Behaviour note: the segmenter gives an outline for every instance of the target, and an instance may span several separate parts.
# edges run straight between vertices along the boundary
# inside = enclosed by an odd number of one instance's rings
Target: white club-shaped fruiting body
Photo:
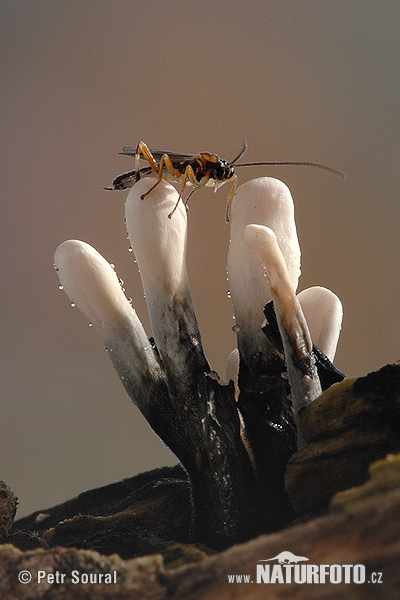
[[[140,404],[144,383],[148,386],[157,385],[165,378],[156,359],[155,354],[142,325],[136,313],[123,293],[119,280],[112,266],[89,244],[76,240],[68,240],[61,244],[55,252],[54,263],[61,283],[66,293],[93,325],[102,341],[124,386],[135,403]]]
[[[125,203],[125,218],[127,230],[133,252],[137,261],[148,306],[154,335],[158,326],[158,309],[154,306],[158,303],[164,303],[166,297],[172,298],[177,297],[186,299],[190,293],[186,264],[187,228],[187,214],[182,202],[179,203],[172,217],[168,217],[175,206],[178,198],[178,194],[175,188],[169,183],[162,181],[149,195],[142,199],[141,196],[149,190],[154,180],[145,178],[136,183],[130,190]]]
[[[270,178],[261,178],[249,182],[239,188],[232,202],[231,213],[231,238],[228,259],[229,282],[236,321],[237,344],[240,358],[251,370],[262,368],[268,372],[268,363],[277,352],[261,328],[264,320],[263,307],[272,299],[283,346],[283,352],[289,379],[293,413],[297,428],[297,447],[304,445],[300,429],[299,411],[321,393],[321,387],[317,371],[312,339],[296,291],[300,269],[300,250],[295,226],[293,202],[288,188],[280,181]],[[341,322],[341,304],[335,295],[322,288],[314,288],[301,295],[310,318],[314,334],[323,351],[331,358],[335,353]],[[236,374],[231,374],[234,363],[231,356],[228,366],[228,376],[237,382]]]
[[[108,342],[112,336],[113,331],[118,323],[124,323],[130,320],[134,312],[123,292],[117,276],[113,268],[104,257],[91,246],[85,242],[77,240],[69,240],[62,243],[57,249],[54,256],[54,264],[62,286],[65,292],[74,303],[81,309],[98,331],[104,342]]]
[[[271,349],[270,343],[262,331],[264,317],[262,308],[273,298],[265,280],[265,269],[245,240],[244,232],[247,225],[254,224],[265,225],[273,230],[286,263],[291,288],[295,291],[300,273],[300,249],[295,226],[293,201],[289,190],[284,183],[274,178],[265,177],[252,180],[239,187],[232,201],[230,220],[230,242],[227,269],[236,325],[235,326],[239,352],[243,360],[250,361],[252,356],[261,353],[267,362]]]
[[[294,415],[297,427],[297,441],[298,447],[302,447],[303,441],[300,428],[299,411],[317,397],[322,392],[316,366],[311,337],[299,301],[292,288],[284,257],[279,247],[275,233],[269,228],[262,225],[251,224],[245,228],[245,241],[266,269],[267,280],[271,293],[284,350],[286,367],[288,372]]]
[[[201,345],[200,336],[189,284],[186,263],[187,227],[187,214],[183,203],[179,202],[173,215],[169,217],[179,198],[178,193],[173,186],[163,181],[142,200],[142,195],[147,192],[153,183],[152,179],[143,179],[134,185],[128,195],[125,206],[125,218],[129,239],[139,268],[152,328],[152,334],[167,371],[177,378],[181,377],[187,368],[187,351],[192,353],[193,347],[197,348],[197,357],[205,370],[209,370]]]
[[[343,316],[343,310],[341,300],[331,291],[323,287],[315,286],[301,291],[298,295],[299,300],[308,325],[313,343],[333,362],[335,355],[341,329]]]

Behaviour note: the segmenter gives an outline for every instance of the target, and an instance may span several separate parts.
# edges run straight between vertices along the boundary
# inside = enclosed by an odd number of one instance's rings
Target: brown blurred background
[[[86,0],[82,2],[2,0],[1,103],[2,232],[1,237],[1,476],[20,498],[19,516],[65,500],[82,491],[176,460],[155,436],[125,393],[94,331],[61,291],[52,264],[55,247],[67,238],[78,238],[95,246],[117,269],[150,335],[140,279],[128,248],[123,221],[125,193],[103,191],[117,174],[133,167],[133,160],[117,155],[122,146],[144,140],[152,147],[195,153],[208,150],[232,160],[243,138],[250,144],[246,160],[310,160],[324,163],[347,172],[347,180],[309,168],[241,169],[240,181],[265,174],[279,177],[290,186],[295,202],[297,224],[302,253],[302,273],[299,289],[323,284],[338,294],[344,304],[344,324],[335,363],[349,375],[362,375],[400,357],[399,218],[399,41],[400,3],[396,0],[384,2],[256,1],[216,0],[155,2]],[[189,213],[189,273],[206,352],[214,368],[223,376],[227,354],[234,348],[233,322],[225,271],[229,230],[223,219],[228,186],[214,194],[208,188],[193,197]]]

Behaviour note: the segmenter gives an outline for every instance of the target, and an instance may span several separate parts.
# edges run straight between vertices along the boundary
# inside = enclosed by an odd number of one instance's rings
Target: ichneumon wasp
[[[116,177],[111,186],[104,188],[108,190],[124,190],[131,187],[143,176],[153,176],[158,178],[151,188],[140,197],[143,199],[163,180],[181,183],[181,187],[178,201],[168,217],[171,218],[177,207],[187,184],[195,186],[183,201],[186,208],[192,193],[205,186],[214,186],[214,191],[230,180],[233,184],[227,200],[226,215],[226,221],[229,222],[229,214],[230,204],[237,186],[237,176],[234,170],[238,167],[263,166],[279,166],[283,165],[298,166],[310,166],[319,168],[344,177],[343,173],[325,165],[312,162],[282,161],[278,162],[261,162],[237,163],[247,150],[247,143],[243,142],[239,153],[231,162],[221,159],[218,155],[207,152],[202,152],[196,155],[192,154],[183,154],[161,150],[149,149],[144,142],[140,141],[135,148],[131,147],[124,147],[121,154],[135,156],[135,169],[124,173]],[[140,158],[148,161],[148,166],[140,168]]]

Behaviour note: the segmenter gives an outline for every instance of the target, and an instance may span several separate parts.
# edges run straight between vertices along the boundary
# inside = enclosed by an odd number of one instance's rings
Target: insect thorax
[[[205,178],[215,182],[224,182],[232,178],[235,172],[234,167],[224,160],[220,159],[217,155],[213,155],[208,153],[203,153],[190,160],[179,162],[177,161],[172,163],[174,167],[182,176],[189,165],[192,169],[197,183],[201,183]]]

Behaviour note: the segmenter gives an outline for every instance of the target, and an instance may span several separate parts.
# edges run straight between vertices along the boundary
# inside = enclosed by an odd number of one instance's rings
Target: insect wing
[[[168,155],[172,161],[177,161],[188,160],[192,159],[196,156],[192,154],[187,154],[165,151],[167,150],[150,149],[150,151],[156,161],[159,161],[164,154]],[[122,153],[126,155],[130,155],[135,156],[136,154],[136,148],[132,147],[124,146]],[[143,157],[142,153],[139,154]]]
[[[133,155],[137,154],[136,153],[136,148],[125,146],[122,149],[122,154]]]

